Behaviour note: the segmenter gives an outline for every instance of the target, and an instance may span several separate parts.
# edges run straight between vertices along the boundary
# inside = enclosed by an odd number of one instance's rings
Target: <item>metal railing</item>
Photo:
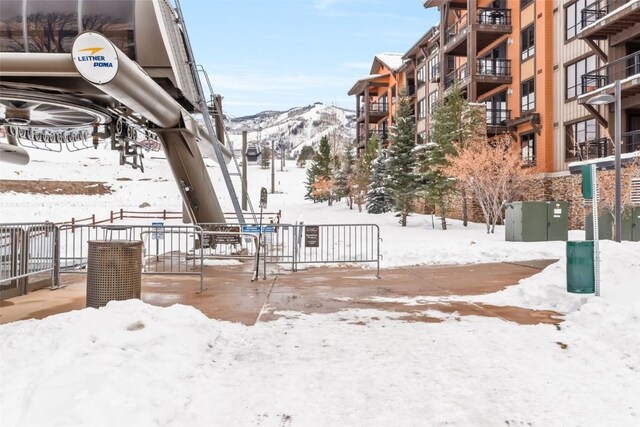
[[[509,59],[501,58],[482,58],[477,60],[477,68],[476,72],[478,75],[489,76],[511,76],[511,62]]]
[[[275,265],[290,266],[292,271],[297,271],[300,265],[376,263],[376,276],[379,277],[380,269],[380,236],[378,224],[333,224],[329,225],[281,224],[264,224],[260,234],[260,226],[256,224],[205,224],[206,228],[217,226],[239,226],[242,233],[248,233],[261,237],[261,250],[260,257],[263,263],[263,278],[267,273],[267,265]]]
[[[54,270],[56,265],[55,256],[56,229],[55,224],[47,222],[42,223],[28,223],[0,224],[0,299],[25,294],[28,290],[28,279],[33,276],[45,273],[50,273],[50,284],[52,288],[56,286]]]
[[[618,80],[624,79],[636,75],[640,75],[640,51],[638,51],[614,61],[587,73],[583,74],[581,78],[582,89],[584,94],[608,85]]]
[[[365,142],[369,140],[371,138],[375,136],[377,138],[378,142],[383,142],[388,140],[389,135],[387,131],[379,130],[371,130],[368,132],[361,132],[360,137],[360,142]]]
[[[608,157],[609,153],[609,148],[612,144],[610,139],[606,137],[602,137],[600,138],[593,139],[586,141],[578,142],[577,147],[578,156],[581,161],[596,158]]]
[[[460,83],[464,81],[468,77],[469,73],[468,64],[466,63],[456,69],[448,73],[445,78],[445,89],[448,89],[453,86],[456,82]]]
[[[377,102],[370,102],[368,105],[368,112],[371,113],[377,112],[386,113],[388,112],[388,104],[389,103],[376,101]],[[365,106],[361,106],[360,108],[360,112],[363,113],[365,112]]]
[[[487,126],[492,127],[502,127],[507,126],[507,121],[510,120],[510,110],[504,109],[486,109],[486,122]]]
[[[631,152],[640,151],[640,130],[633,131],[622,134],[622,139],[624,147],[625,145],[626,152]]]
[[[511,25],[511,9],[491,8],[477,8],[477,23],[484,25]]]
[[[602,18],[608,14],[611,8],[612,3],[617,0],[598,0],[594,2],[589,4],[584,8],[580,11],[581,17],[581,29],[582,29],[591,24]]]
[[[139,240],[143,242],[143,274],[195,275],[200,277],[200,292],[204,291],[203,284],[203,257],[198,245],[202,239],[202,228],[194,225],[164,225],[160,226],[143,225],[60,225],[58,231],[59,273],[86,273],[88,258],[88,240],[121,240],[130,241]]]
[[[447,27],[445,34],[445,44],[449,43],[449,41],[456,37],[460,33],[465,30],[468,26],[468,21],[466,14],[454,22],[451,26]]]

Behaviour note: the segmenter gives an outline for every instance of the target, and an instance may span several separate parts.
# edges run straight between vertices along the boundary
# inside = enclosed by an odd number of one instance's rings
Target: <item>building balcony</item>
[[[511,118],[511,110],[501,109],[486,109],[486,118],[487,134],[491,135],[495,135],[503,133],[507,133],[509,130],[508,122]]]
[[[363,148],[369,140],[375,136],[377,138],[378,142],[384,145],[388,142],[388,132],[384,130],[371,130],[368,132],[361,132],[359,137],[358,146]]]
[[[640,151],[640,129],[636,130],[622,134],[623,152],[631,153],[632,152]]]
[[[613,153],[611,139],[604,137],[578,142],[576,146],[576,154],[580,161],[588,160],[590,159],[607,157]]]
[[[374,122],[376,123],[382,119],[388,117],[388,103],[382,102],[376,101],[378,102],[370,102],[367,107],[361,105],[359,115],[357,121],[361,122],[365,121],[365,118],[368,117],[370,122]]]
[[[468,85],[469,81],[469,69],[468,64],[465,63],[456,69],[448,73],[445,77],[445,91],[451,88],[456,84],[460,87],[464,87]]]
[[[511,9],[485,8],[477,8],[476,23],[476,54],[504,35],[512,33],[511,16]],[[467,51],[466,40],[470,26],[468,24],[468,15],[464,15],[450,26],[446,29],[444,53],[451,54],[457,56],[468,56]]]
[[[583,94],[578,97],[578,102],[582,104],[586,103],[590,98],[596,94],[604,93],[613,94],[614,90],[613,83],[617,80],[621,80],[621,96],[623,103],[622,108],[628,108],[640,105],[640,100],[633,96],[640,94],[640,51],[634,53],[607,64],[593,71],[584,74],[581,79],[581,82]]]
[[[629,38],[633,38],[636,32],[631,29],[640,23],[640,0],[631,0],[626,2],[619,0],[598,0],[587,5],[581,12],[581,29],[578,34],[578,37],[584,39],[599,40],[611,38],[611,45],[616,45],[623,42]]]
[[[477,66],[474,80],[477,82],[477,93],[479,96],[489,91],[494,89],[498,86],[512,83],[511,68],[511,60],[500,58],[482,58],[477,60]]]

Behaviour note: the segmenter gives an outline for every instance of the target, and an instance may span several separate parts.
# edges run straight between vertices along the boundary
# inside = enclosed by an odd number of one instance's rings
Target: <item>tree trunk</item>
[[[468,223],[468,206],[467,199],[466,190],[463,185],[461,189],[462,203],[463,225],[465,227],[467,227]]]
[[[446,212],[445,207],[443,202],[440,207],[441,209],[441,218],[442,230],[447,230],[446,217]]]

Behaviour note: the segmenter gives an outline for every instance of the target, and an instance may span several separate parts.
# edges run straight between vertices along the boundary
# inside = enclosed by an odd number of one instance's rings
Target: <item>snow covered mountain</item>
[[[266,111],[253,115],[231,119],[227,124],[227,130],[236,150],[241,147],[243,130],[248,130],[248,140],[250,144],[258,142],[262,145],[270,145],[272,140],[275,141],[276,146],[281,142],[287,146],[291,155],[296,156],[305,145],[310,145],[317,149],[320,139],[326,135],[332,145],[340,146],[351,143],[355,140],[356,120],[356,115],[354,111],[318,102],[312,105],[292,108],[286,111]]]

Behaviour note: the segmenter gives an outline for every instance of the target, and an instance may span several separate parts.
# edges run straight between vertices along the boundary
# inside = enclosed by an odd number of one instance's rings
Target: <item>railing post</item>
[[[120,208],[120,220],[124,219],[123,218],[123,208]]]
[[[95,214],[92,214],[92,225],[95,225]]]
[[[112,209],[110,212],[110,223],[113,223],[114,218],[113,211]]]
[[[72,217],[71,222],[71,227],[72,233],[75,233],[75,226],[74,228],[75,222],[75,218]]]
[[[59,227],[55,226],[53,230],[54,236],[53,259],[52,289],[56,289],[60,288],[60,236]]]

